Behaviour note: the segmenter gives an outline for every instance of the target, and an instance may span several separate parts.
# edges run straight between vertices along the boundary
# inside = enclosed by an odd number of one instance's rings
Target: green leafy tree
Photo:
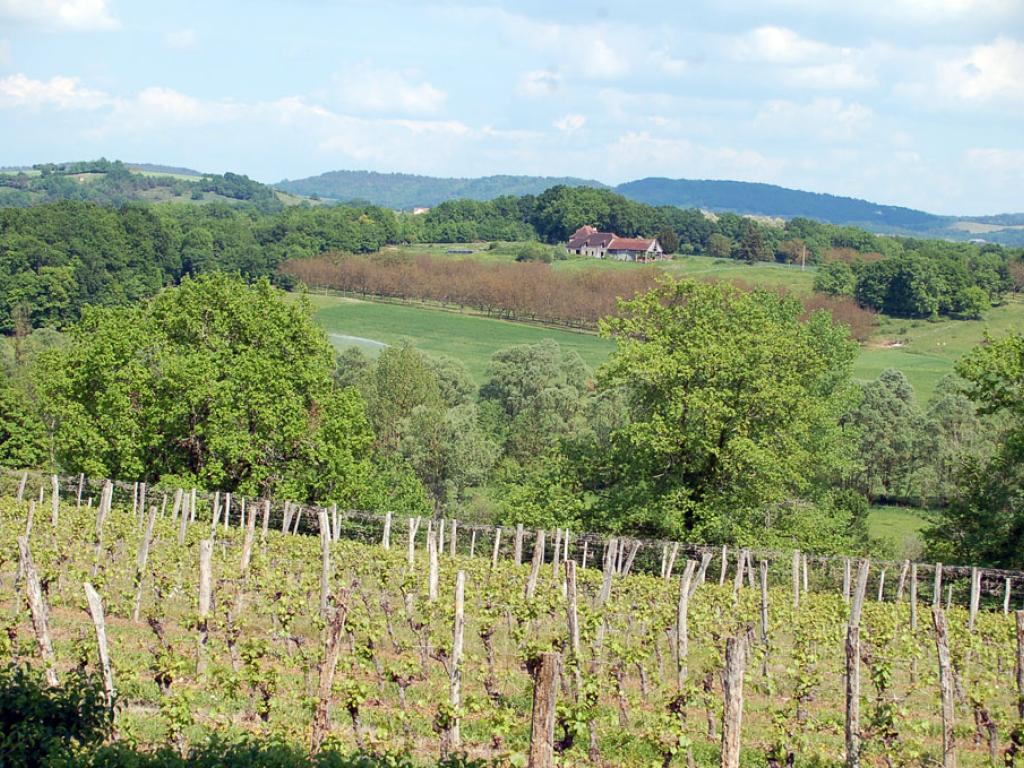
[[[417,406],[436,407],[442,405],[442,395],[437,375],[423,355],[409,344],[389,347],[381,352],[365,380],[362,387],[367,403],[367,410],[377,435],[378,445],[385,451],[393,451],[397,449],[403,433],[403,421]]]
[[[729,258],[732,252],[733,242],[729,237],[719,233],[715,233],[710,235],[707,241],[706,250],[707,255],[716,258]]]
[[[448,409],[421,405],[413,409],[402,430],[401,450],[432,497],[436,511],[459,506],[468,488],[484,483],[497,456],[497,449],[480,428],[475,405],[470,404]]]
[[[834,296],[852,296],[856,285],[856,276],[849,265],[841,261],[834,261],[820,267],[815,277],[813,287],[815,291]]]
[[[20,468],[32,468],[41,466],[48,459],[46,432],[33,403],[11,384],[4,375],[0,373],[0,466]]]
[[[932,528],[926,532],[930,555],[944,559],[1005,568],[1024,568],[1024,334],[1012,333],[998,340],[988,339],[958,362],[956,371],[966,382],[966,390],[982,415],[994,415],[1005,421],[992,457],[968,458],[958,478],[958,491]]]
[[[772,252],[766,240],[763,228],[755,222],[747,220],[744,227],[739,249],[739,256],[750,263],[771,260]]]
[[[680,239],[674,228],[669,227],[664,227],[657,233],[656,238],[660,244],[665,254],[674,254],[679,250],[680,244]]]
[[[581,471],[598,498],[588,523],[658,536],[692,537],[706,541],[758,542],[772,525],[768,510],[792,498],[813,499],[831,484],[846,458],[837,419],[850,397],[850,367],[857,350],[843,327],[835,325],[826,313],[816,313],[804,322],[798,301],[762,291],[744,292],[726,285],[668,280],[653,291],[621,303],[621,316],[604,321],[603,333],[618,339],[617,351],[599,374],[603,386],[623,389],[628,400],[629,423],[611,433],[609,449],[596,465],[589,458]]]
[[[863,386],[860,403],[842,420],[857,450],[858,468],[854,475],[856,487],[870,498],[921,502],[929,484],[933,458],[937,449],[935,430],[925,415],[917,406],[912,386],[901,371],[890,369],[883,372],[878,379]]]
[[[156,481],[164,474],[191,479],[200,486],[254,494],[277,493],[304,500],[352,501],[364,484],[373,437],[360,396],[352,389],[339,389],[332,380],[334,354],[323,333],[312,321],[309,304],[288,302],[265,280],[250,285],[217,273],[188,280],[140,305],[119,309],[90,309],[70,332],[71,344],[41,356],[40,390],[60,466],[67,471],[101,477],[134,478]]]

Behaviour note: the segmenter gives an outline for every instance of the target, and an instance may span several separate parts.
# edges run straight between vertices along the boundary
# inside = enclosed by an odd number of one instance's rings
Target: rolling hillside
[[[285,180],[275,185],[280,190],[297,194],[344,202],[357,200],[401,210],[423,207],[431,207],[447,200],[462,199],[488,200],[505,195],[538,194],[555,185],[606,187],[598,181],[569,177],[543,177],[500,175],[477,178],[442,178],[399,173],[384,173],[338,170],[299,180]]]

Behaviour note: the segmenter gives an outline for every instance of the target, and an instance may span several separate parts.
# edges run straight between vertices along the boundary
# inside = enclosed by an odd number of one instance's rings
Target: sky
[[[517,3],[284,0],[146,0],[0,0],[0,166],[99,158],[178,165],[213,172],[234,171],[268,183],[346,168],[462,177],[492,174],[571,175],[613,183],[649,176],[760,181],[955,215],[1024,210],[1024,0],[718,0],[595,2],[525,0]]]

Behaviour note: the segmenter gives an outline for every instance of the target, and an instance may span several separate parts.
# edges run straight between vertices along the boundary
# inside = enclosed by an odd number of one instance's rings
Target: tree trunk
[[[534,689],[530,745],[528,768],[554,768],[554,734],[556,703],[560,655],[555,652],[545,652],[540,654],[533,666]]]

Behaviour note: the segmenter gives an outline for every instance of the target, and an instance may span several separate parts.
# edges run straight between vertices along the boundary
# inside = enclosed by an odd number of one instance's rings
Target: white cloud
[[[762,26],[733,39],[728,47],[734,60],[744,64],[768,65],[776,70],[783,81],[790,86],[829,90],[843,90],[864,88],[874,84],[875,80],[861,63],[865,56],[865,52],[853,48],[832,46],[803,36],[789,28],[777,26]]]
[[[560,131],[566,133],[572,133],[578,131],[587,123],[587,117],[581,114],[570,113],[554,121],[553,126]]]
[[[0,0],[0,17],[11,20],[79,30],[118,28],[119,22],[112,12],[106,0]]]
[[[761,133],[772,135],[805,137],[812,140],[847,141],[861,137],[874,125],[875,113],[869,107],[857,102],[846,102],[837,98],[820,98],[807,103],[798,103],[787,100],[772,100],[764,104],[755,117],[754,126]]]
[[[440,109],[446,101],[447,93],[416,77],[414,73],[403,71],[376,69],[365,64],[348,70],[338,77],[339,94],[344,104],[351,109],[371,112],[432,113]]]
[[[169,48],[173,49],[184,50],[195,48],[198,44],[199,39],[196,30],[188,28],[167,31],[164,36],[164,45]]]
[[[1005,37],[999,37],[990,43],[973,47],[966,54],[938,63],[936,87],[939,95],[943,94],[969,102],[1012,101],[1024,101],[1024,43]]]
[[[537,97],[550,95],[558,91],[561,86],[561,78],[556,69],[537,69],[524,72],[520,77],[517,88],[519,93],[526,96]]]
[[[966,151],[965,156],[966,161],[973,169],[1017,176],[1019,181],[1024,182],[1024,149],[982,148],[971,148]]]
[[[56,76],[47,81],[33,80],[20,73],[0,79],[0,107],[13,108],[30,108],[53,107],[60,109],[80,109],[91,110],[110,105],[113,101],[109,95],[101,91],[83,88],[79,85],[78,78],[61,76]]]
[[[710,146],[695,143],[685,138],[656,136],[647,131],[630,131],[620,136],[603,150],[605,161],[616,178],[633,179],[648,175],[696,178],[722,178],[755,181],[775,181],[784,164],[782,160],[770,158],[755,150],[723,146]]]
[[[775,26],[764,26],[753,30],[735,40],[732,47],[735,57],[740,61],[763,62],[778,64],[796,64],[822,60],[834,54],[831,46],[803,37],[791,29]]]
[[[13,61],[13,57],[11,45],[9,40],[5,38],[0,38],[0,67],[7,67],[11,65]]]

